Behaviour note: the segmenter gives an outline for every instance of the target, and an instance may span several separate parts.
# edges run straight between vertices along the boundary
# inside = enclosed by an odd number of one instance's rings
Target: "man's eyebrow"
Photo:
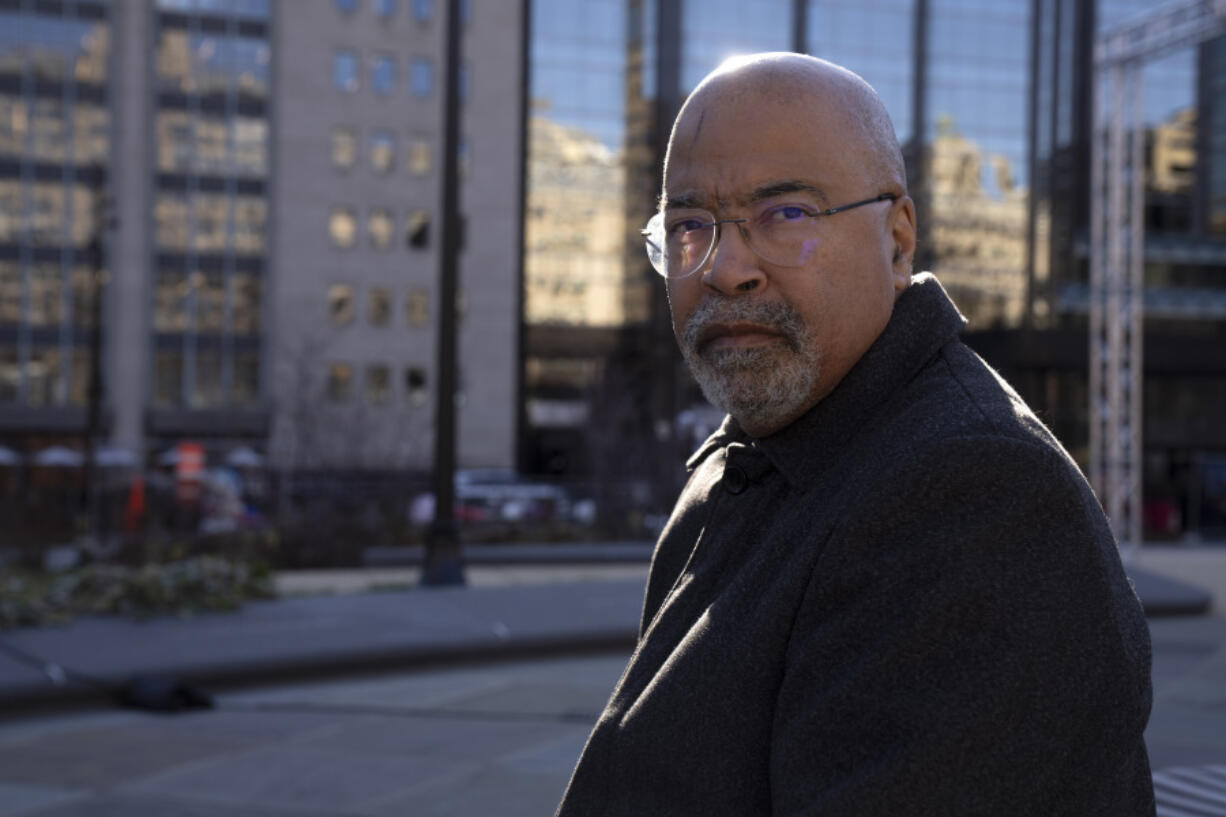
[[[738,205],[747,206],[775,197],[792,193],[808,193],[824,203],[827,198],[825,191],[812,184],[797,180],[786,180],[764,184],[758,187],[738,199]]]
[[[699,194],[692,192],[688,192],[675,195],[671,195],[666,198],[664,202],[664,208],[702,209],[704,205],[702,198]]]

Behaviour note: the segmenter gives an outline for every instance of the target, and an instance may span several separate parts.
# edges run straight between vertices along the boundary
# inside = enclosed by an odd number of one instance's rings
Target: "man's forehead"
[[[717,173],[713,171],[707,183],[687,184],[680,186],[666,186],[661,204],[666,207],[697,207],[722,211],[731,207],[749,207],[764,201],[782,196],[806,198],[818,204],[825,204],[828,199],[825,189],[817,180],[802,178],[772,178],[745,185],[735,185],[721,184]]]

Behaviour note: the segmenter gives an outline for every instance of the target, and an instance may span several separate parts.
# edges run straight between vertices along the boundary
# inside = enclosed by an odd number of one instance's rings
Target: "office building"
[[[593,223],[620,225],[627,247],[620,281],[603,245],[601,286],[617,281],[622,300],[647,305],[627,312],[620,326],[589,321],[590,312],[539,307],[586,278],[582,265],[552,265],[529,245],[524,268],[529,282],[549,269],[550,290],[526,290],[524,466],[537,471],[662,481],[714,420],[673,353],[662,284],[644,260],[635,233],[653,209],[668,126],[693,84],[731,54],[764,50],[800,50],[847,65],[875,86],[890,113],[905,157],[921,230],[917,266],[935,271],[969,320],[966,340],[1009,377],[1084,465],[1088,452],[1088,248],[1094,37],[1153,6],[1138,0],[771,0],[714,2],[567,3],[533,0],[529,90],[534,129],[565,128],[571,139],[602,144],[605,172],[619,179],[591,201]],[[1222,135],[1226,46],[1219,40],[1156,61],[1146,68],[1146,211],[1145,494],[1154,499],[1150,536],[1221,535],[1226,521],[1214,503],[1226,501],[1226,388],[1226,240],[1226,150]],[[544,154],[528,153],[528,211],[562,195],[531,175],[547,164]],[[623,455],[615,469],[601,464],[606,439],[616,439]],[[637,493],[666,508],[670,488]],[[598,69],[603,93],[589,93]],[[649,298],[637,295],[646,280]]]
[[[280,469],[329,468],[425,472],[432,458],[441,180],[446,3],[441,0],[84,0],[1,0],[0,5],[0,444],[28,463],[53,444],[82,449],[92,356],[99,354],[104,386],[99,436],[117,459],[156,465],[183,440],[203,442],[212,466],[243,447]],[[518,368],[522,71],[522,15],[518,5],[476,0],[463,8],[461,205],[466,223],[460,266],[460,464],[510,467],[514,456]],[[115,228],[100,233],[103,276],[100,344],[91,341],[94,219],[105,209]]]

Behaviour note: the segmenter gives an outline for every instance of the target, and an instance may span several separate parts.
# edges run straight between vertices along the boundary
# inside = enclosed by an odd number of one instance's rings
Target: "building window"
[[[154,390],[154,402],[156,407],[169,407],[182,404],[183,354],[181,348],[159,348],[155,353]]]
[[[411,405],[420,406],[426,402],[427,396],[427,381],[425,369],[421,367],[407,367],[404,373],[405,386],[407,399]]]
[[[406,236],[408,246],[413,249],[425,249],[429,244],[430,215],[427,211],[418,209],[411,212],[408,217],[406,227]]]
[[[375,405],[384,405],[389,401],[391,388],[390,379],[390,370],[387,365],[377,364],[366,367],[366,401]]]
[[[356,163],[357,140],[354,128],[339,126],[333,129],[331,141],[331,157],[333,166],[342,169],[349,169]]]
[[[408,324],[412,327],[425,327],[429,321],[428,306],[429,302],[428,293],[421,289],[415,289],[409,293],[407,301],[407,314]]]
[[[329,301],[329,311],[330,321],[333,326],[345,326],[351,323],[354,316],[353,289],[350,285],[338,284],[330,286],[328,295]]]
[[[412,0],[413,14],[414,19],[420,22],[428,22],[431,18],[433,14],[433,0]]]
[[[397,4],[396,0],[374,0],[374,9],[377,16],[383,19],[388,19],[395,15]]]
[[[327,384],[327,397],[334,402],[347,402],[350,396],[352,377],[352,368],[350,364],[342,363],[334,363],[329,366]]]
[[[412,175],[421,176],[430,172],[432,165],[432,159],[430,143],[425,138],[414,138],[409,142],[408,167]]]
[[[394,233],[394,223],[390,211],[385,208],[373,208],[370,213],[368,219],[368,230],[373,246],[378,249],[385,250],[391,247]]]
[[[333,245],[342,248],[348,248],[353,246],[356,240],[357,224],[352,208],[341,206],[337,206],[332,208],[329,224],[329,231]]]
[[[433,93],[433,63],[427,58],[418,57],[413,59],[411,66],[411,86],[413,95],[420,98],[427,98]]]
[[[348,49],[335,51],[333,61],[333,78],[334,86],[339,90],[346,92],[356,92],[359,87],[359,66],[357,53]]]
[[[376,287],[371,290],[370,297],[370,323],[374,326],[386,326],[390,323],[391,309],[391,294],[386,288]]]
[[[335,0],[336,7],[342,14],[352,14],[357,8],[358,0]]]
[[[394,92],[396,79],[396,66],[394,56],[384,54],[375,56],[372,65],[372,86],[376,93],[386,95]]]
[[[371,132],[370,141],[370,162],[373,170],[381,174],[386,174],[393,169],[395,162],[395,136],[391,131],[384,129],[377,129]]]

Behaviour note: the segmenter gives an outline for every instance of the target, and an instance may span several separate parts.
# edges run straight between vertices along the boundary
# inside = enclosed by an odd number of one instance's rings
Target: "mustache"
[[[683,329],[682,340],[685,346],[696,353],[703,334],[711,325],[738,323],[752,323],[772,329],[780,334],[793,349],[799,349],[804,330],[804,324],[799,314],[787,302],[769,302],[742,300],[728,300],[711,298],[703,301],[690,316]]]

